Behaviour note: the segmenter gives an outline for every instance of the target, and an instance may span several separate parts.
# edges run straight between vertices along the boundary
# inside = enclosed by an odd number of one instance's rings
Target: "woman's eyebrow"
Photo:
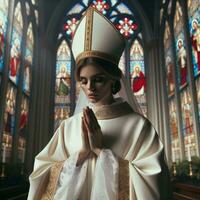
[[[103,73],[100,73],[96,74],[90,77],[92,78],[98,76],[105,76],[105,74]],[[88,77],[82,76],[79,77],[82,78],[86,78]]]

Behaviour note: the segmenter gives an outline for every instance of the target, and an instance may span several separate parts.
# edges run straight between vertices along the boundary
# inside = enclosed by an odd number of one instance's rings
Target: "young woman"
[[[135,111],[136,107],[130,97],[131,89],[128,91],[126,86],[121,72],[117,65],[123,49],[123,42],[113,26],[99,13],[92,8],[89,8],[78,27],[73,41],[72,48],[76,62],[76,78],[80,83],[82,92],[74,115],[68,119],[63,121],[58,129],[49,143],[36,157],[33,173],[30,176],[30,189],[28,199],[81,200],[117,200],[115,199],[145,200],[170,199],[167,192],[168,176],[168,171],[164,161],[164,157],[163,146],[155,130],[149,121],[141,115]],[[108,38],[114,38],[112,49],[110,44],[102,46],[94,37],[101,38],[106,33]],[[106,28],[95,31],[96,24],[100,24]],[[81,39],[81,35],[85,29],[90,31],[84,31],[85,36]],[[81,46],[81,40],[85,40],[83,44],[84,49]],[[94,41],[88,45],[86,41]],[[126,98],[116,98],[116,95]],[[87,39],[88,34],[92,38]]]

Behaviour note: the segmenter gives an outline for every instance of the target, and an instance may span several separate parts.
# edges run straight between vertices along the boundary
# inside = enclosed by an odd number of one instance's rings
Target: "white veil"
[[[120,97],[125,100],[125,101],[129,103],[129,104],[135,112],[139,113],[139,114],[143,115],[142,111],[138,103],[136,98],[133,93],[130,86],[129,82],[122,73],[122,76],[120,80],[121,86],[121,87],[120,91],[116,94],[115,93],[114,98],[116,98]],[[80,91],[77,103],[75,109],[74,114],[76,114],[82,112],[83,108],[86,108],[84,107],[88,106],[90,107],[91,105],[87,98],[82,89],[80,89]]]

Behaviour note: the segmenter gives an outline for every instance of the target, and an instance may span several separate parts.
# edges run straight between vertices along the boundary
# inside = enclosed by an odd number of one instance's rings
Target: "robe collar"
[[[126,115],[133,112],[133,110],[129,104],[125,101],[122,100],[124,99],[118,98],[114,103],[107,105],[102,106],[98,108],[93,108],[93,110],[97,119],[99,120],[110,119],[120,117],[124,115]]]

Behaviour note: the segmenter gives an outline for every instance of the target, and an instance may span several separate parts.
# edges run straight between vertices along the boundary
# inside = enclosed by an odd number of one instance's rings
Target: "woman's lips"
[[[98,95],[96,94],[90,94],[87,96],[91,99],[96,99]]]

